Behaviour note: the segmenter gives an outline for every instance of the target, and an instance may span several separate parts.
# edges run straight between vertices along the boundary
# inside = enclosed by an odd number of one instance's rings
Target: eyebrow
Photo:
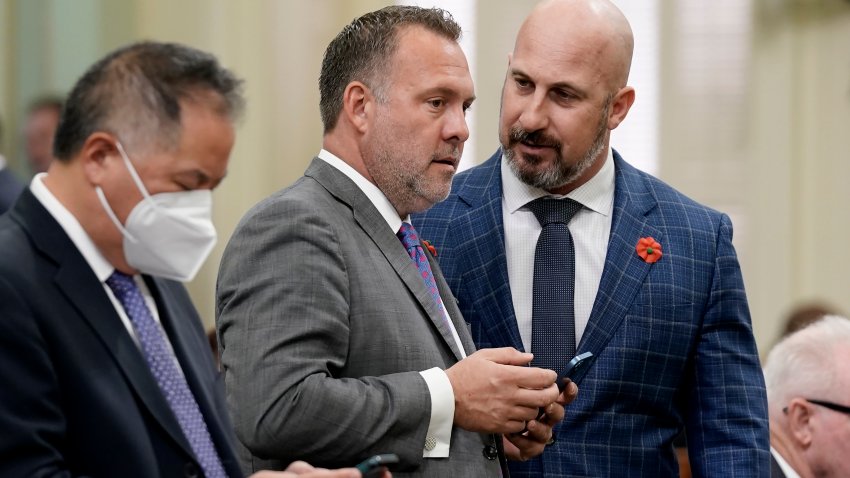
[[[450,88],[441,86],[437,86],[426,90],[422,96],[429,96],[434,94],[438,94],[443,96],[456,97],[460,96],[458,91]],[[476,97],[475,95],[467,98],[463,101],[471,103],[475,101]]]
[[[564,81],[560,81],[553,84],[549,86],[549,90],[555,89],[559,89],[568,90],[574,93],[583,98],[587,97],[586,93],[581,89],[569,82]],[[517,76],[531,80],[530,76],[521,70],[512,67],[510,71],[512,76]]]
[[[227,173],[226,170],[222,177],[215,181],[206,173],[199,169],[195,169],[191,170],[183,171],[177,173],[177,177],[189,177],[197,181],[191,186],[198,187],[208,184],[213,188],[217,186],[226,177]]]

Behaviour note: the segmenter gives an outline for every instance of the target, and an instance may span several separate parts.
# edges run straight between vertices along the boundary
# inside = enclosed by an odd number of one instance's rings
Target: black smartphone
[[[380,478],[383,474],[383,468],[398,463],[400,458],[395,454],[379,454],[369,458],[356,465],[356,468],[362,473],[364,478]]]
[[[558,381],[558,386],[560,391],[563,392],[565,385],[563,378],[569,378],[572,380],[583,375],[586,368],[590,365],[591,361],[590,360],[593,356],[592,352],[584,352],[584,353],[577,355],[568,363],[565,371]]]
[[[585,352],[574,357],[567,365],[565,372],[561,375],[557,381],[557,384],[560,392],[564,391],[566,385],[563,379],[568,378],[572,380],[584,374],[585,370],[590,364],[593,356],[592,352]],[[540,408],[539,414],[536,420],[541,420],[545,414],[544,409]]]

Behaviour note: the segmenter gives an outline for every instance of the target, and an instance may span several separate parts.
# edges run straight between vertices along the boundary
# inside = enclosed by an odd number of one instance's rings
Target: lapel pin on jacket
[[[656,241],[651,237],[640,238],[636,246],[636,252],[644,261],[651,264],[658,261],[662,256],[661,244]]]

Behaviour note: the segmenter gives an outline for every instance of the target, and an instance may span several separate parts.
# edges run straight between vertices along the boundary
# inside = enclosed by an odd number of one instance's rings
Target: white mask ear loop
[[[122,225],[120,221],[117,217],[109,204],[101,187],[96,185],[95,190],[98,196],[104,209],[116,227],[117,227],[124,237],[134,242],[138,242],[136,238]]]
[[[139,190],[142,194],[145,200],[151,201],[152,205],[156,207],[156,203],[151,200],[151,196],[149,194],[137,172],[129,159],[129,158],[120,142],[116,140],[116,146],[126,165],[133,179]]]

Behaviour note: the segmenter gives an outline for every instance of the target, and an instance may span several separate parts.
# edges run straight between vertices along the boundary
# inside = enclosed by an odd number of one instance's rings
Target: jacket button
[[[184,476],[188,478],[196,478],[200,477],[199,468],[193,463],[189,462],[184,465]]]
[[[495,445],[490,445],[484,446],[483,451],[484,457],[489,460],[496,460],[498,457],[498,451]]]

